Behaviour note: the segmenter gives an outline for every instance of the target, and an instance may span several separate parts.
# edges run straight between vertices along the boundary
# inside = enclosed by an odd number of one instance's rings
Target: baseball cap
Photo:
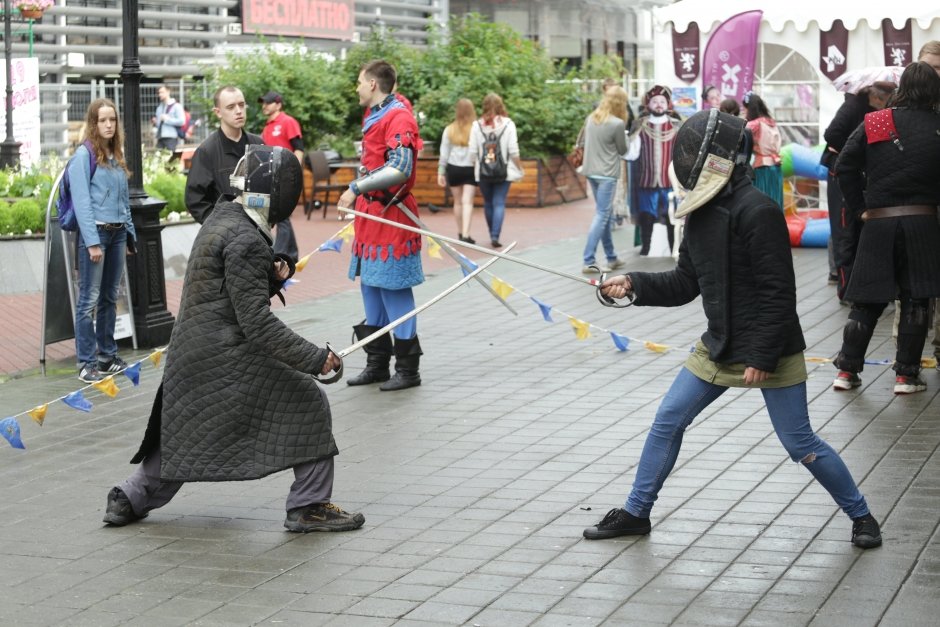
[[[258,99],[259,103],[269,104],[274,103],[281,103],[283,102],[281,94],[277,92],[273,91],[269,91],[263,96]]]

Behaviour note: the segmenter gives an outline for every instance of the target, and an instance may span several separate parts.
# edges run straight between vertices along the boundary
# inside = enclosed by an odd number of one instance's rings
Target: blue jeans
[[[596,250],[598,242],[602,243],[608,262],[614,262],[617,258],[616,251],[612,240],[611,221],[613,202],[617,181],[612,179],[597,179],[588,177],[595,201],[595,214],[588,233],[587,243],[583,255],[584,265],[593,265],[596,260]]]
[[[484,200],[484,212],[490,235],[491,240],[498,240],[500,235],[505,213],[506,198],[508,194],[510,183],[509,181],[494,182],[488,181],[479,181],[479,187]]]
[[[91,263],[85,243],[79,232],[77,245],[79,288],[75,319],[76,354],[79,364],[97,366],[97,359],[108,362],[118,353],[114,335],[117,296],[121,277],[125,267],[126,243],[127,234],[125,229],[110,231],[100,227],[98,231],[103,257],[98,263]]]
[[[726,387],[712,384],[698,378],[683,367],[659,407],[642,452],[632,490],[624,508],[635,517],[648,518],[666,478],[676,463],[685,430],[696,416],[726,391]],[[805,382],[790,387],[761,389],[772,424],[778,437],[792,460],[803,464],[849,517],[854,518],[868,514],[869,509],[848,469],[837,452],[815,434],[809,422]]]

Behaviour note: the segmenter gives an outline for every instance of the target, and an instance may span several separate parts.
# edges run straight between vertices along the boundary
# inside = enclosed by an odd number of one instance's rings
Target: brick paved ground
[[[141,436],[159,373],[147,366],[138,389],[126,384],[116,400],[97,398],[90,414],[53,405],[43,428],[22,419],[27,452],[0,447],[0,624],[93,625],[451,625],[935,625],[940,608],[940,546],[938,542],[940,413],[936,399],[940,376],[927,372],[927,393],[894,398],[889,368],[868,367],[861,389],[840,394],[829,390],[833,367],[810,363],[809,398],[814,425],[844,456],[884,527],[885,547],[863,553],[849,543],[850,524],[804,469],[790,462],[776,440],[758,392],[728,391],[689,428],[678,464],[653,513],[654,531],[644,538],[596,542],[582,540],[581,531],[623,500],[656,406],[703,326],[700,302],[676,309],[600,308],[589,288],[499,261],[492,270],[507,282],[555,307],[555,324],[544,323],[536,306],[518,293],[509,298],[521,315],[513,317],[475,285],[463,288],[420,318],[423,386],[394,394],[336,384],[328,389],[339,448],[334,500],[366,515],[364,529],[344,534],[289,535],[281,528],[289,472],[254,482],[188,485],[170,504],[141,523],[117,530],[101,526],[106,491],[132,469],[127,463]],[[825,250],[795,250],[799,308],[811,356],[831,356],[838,348],[845,313],[826,284]],[[307,338],[344,345],[360,303],[354,291],[293,304],[278,314]],[[75,389],[74,373],[46,377],[28,376],[0,385],[0,408],[5,416]],[[588,340],[578,341],[560,311],[631,337],[680,347],[663,355],[645,350],[637,341],[623,354],[596,327]],[[529,247],[522,256],[572,272],[579,271],[580,236]],[[454,269],[439,271],[417,291],[420,303],[459,277]],[[891,341],[883,324],[872,343],[872,357],[890,357]],[[659,269],[669,261],[641,259],[629,252],[629,268]],[[365,363],[359,353],[347,359],[348,373]],[[615,236],[620,248],[629,249],[623,231]]]

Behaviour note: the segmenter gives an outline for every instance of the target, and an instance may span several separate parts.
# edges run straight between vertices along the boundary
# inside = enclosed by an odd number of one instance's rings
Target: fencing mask
[[[715,197],[730,180],[744,132],[745,122],[741,118],[721,112],[716,108],[696,113],[683,123],[676,136],[673,152],[673,165],[678,181],[688,192],[676,210],[676,217],[683,217]]]

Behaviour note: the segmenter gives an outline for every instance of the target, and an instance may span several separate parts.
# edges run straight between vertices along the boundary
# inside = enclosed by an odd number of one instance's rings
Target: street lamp
[[[14,139],[12,113],[13,105],[12,70],[12,59],[11,4],[10,0],[4,0],[4,50],[6,83],[5,98],[6,103],[5,110],[6,115],[5,124],[6,135],[4,141],[0,145],[0,168],[10,168],[18,165],[21,144]]]
[[[123,85],[123,115],[125,126],[125,155],[131,174],[129,182],[130,207],[137,237],[137,253],[128,259],[136,335],[139,344],[146,347],[155,347],[168,343],[175,319],[167,309],[165,276],[164,272],[160,212],[167,202],[149,197],[143,188],[141,134],[140,86],[143,73],[140,67],[138,41],[138,0],[122,0],[122,16],[123,62],[120,74]]]

